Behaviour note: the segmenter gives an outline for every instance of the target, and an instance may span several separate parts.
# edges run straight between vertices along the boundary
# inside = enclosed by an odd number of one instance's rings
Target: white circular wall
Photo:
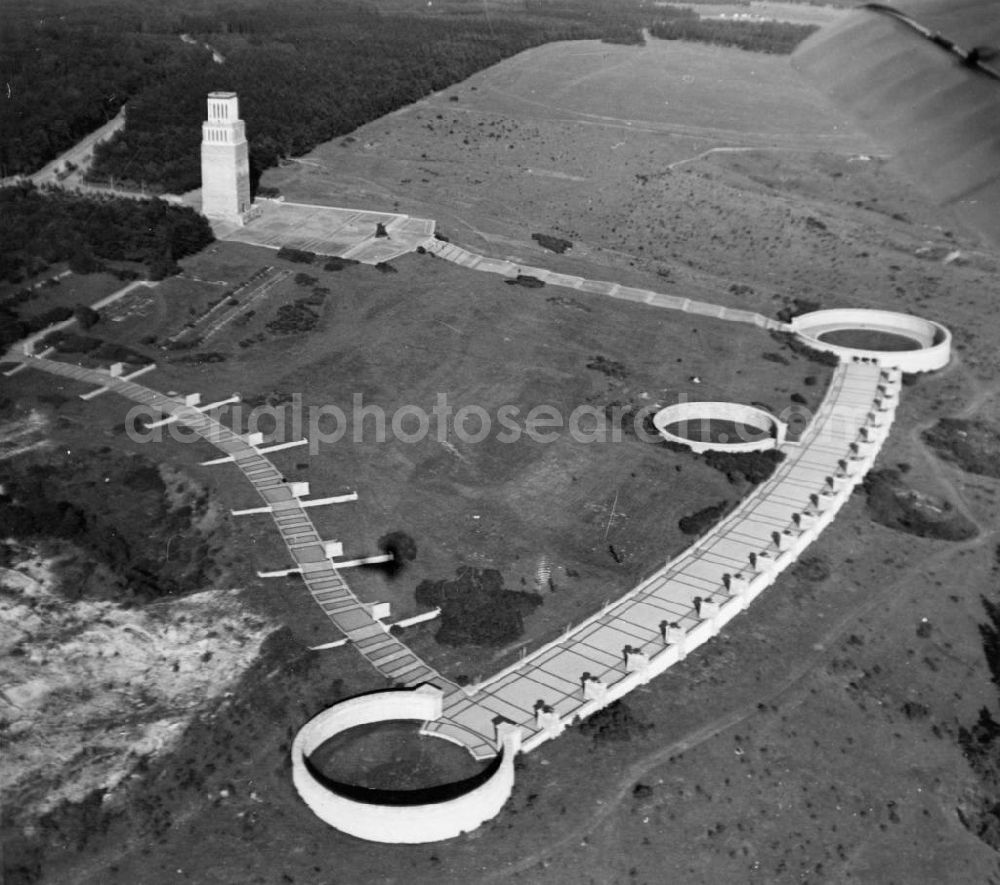
[[[783,443],[788,427],[766,410],[738,403],[701,401],[680,403],[662,409],[653,416],[654,427],[664,439],[687,446],[697,453],[709,451],[732,452],[752,452],[777,448]],[[715,442],[707,440],[698,440],[671,432],[668,428],[677,424],[693,424],[712,420],[727,421],[737,425],[737,436],[740,428],[746,428],[745,439],[740,438],[733,442]],[[760,438],[761,432],[769,435]]]
[[[951,335],[947,328],[938,323],[907,314],[890,311],[862,309],[831,309],[811,312],[794,318],[791,323],[792,330],[801,341],[812,349],[837,355],[842,360],[862,359],[873,360],[884,366],[898,368],[905,373],[914,373],[934,371],[944,367],[950,361]],[[851,330],[882,332],[914,340],[914,349],[899,351],[883,351],[849,347],[822,340],[822,336],[835,332]]]
[[[441,692],[428,685],[412,690],[382,691],[350,699],[323,711],[303,726],[296,736],[291,749],[294,786],[301,797],[315,814],[328,824],[357,838],[384,843],[422,843],[444,840],[475,829],[498,814],[511,794],[514,782],[514,758],[520,748],[520,729],[500,729],[504,743],[499,757],[484,773],[484,777],[470,778],[470,790],[444,800],[412,805],[405,790],[394,793],[391,801],[365,801],[337,790],[335,786],[317,777],[307,759],[319,746],[335,735],[360,725],[397,720],[430,721],[440,717],[442,710]],[[371,791],[374,796],[384,791]],[[354,793],[366,792],[355,788]]]

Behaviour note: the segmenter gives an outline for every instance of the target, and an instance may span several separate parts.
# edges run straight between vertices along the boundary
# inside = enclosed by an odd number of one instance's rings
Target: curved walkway
[[[495,756],[499,744],[497,723],[503,721],[521,727],[527,752],[668,668],[715,634],[775,579],[826,526],[873,461],[894,414],[900,374],[871,362],[844,362],[836,369],[825,399],[801,441],[781,446],[786,458],[768,481],[754,489],[729,516],[684,552],[619,599],[512,666],[474,686],[458,687],[421,660],[381,624],[352,592],[327,555],[320,534],[278,469],[243,437],[191,405],[110,373],[33,356],[21,358],[24,365],[102,387],[177,419],[231,458],[267,505],[296,567],[317,604],[374,668],[398,685],[411,687],[430,682],[444,692],[443,715],[423,730],[465,746],[478,760]],[[467,267],[510,275],[527,272],[558,285],[683,310],[769,327],[789,328],[764,317],[653,292],[557,274],[546,270],[489,259],[433,239],[434,252]]]
[[[133,382],[112,376],[107,372],[33,356],[21,358],[22,364],[53,374],[101,387],[160,412],[176,416],[180,422],[230,457],[269,507],[276,526],[312,597],[332,622],[376,669],[399,685],[411,687],[430,681],[445,689],[455,687],[387,631],[354,594],[326,554],[320,536],[308,514],[277,468],[244,438],[216,420],[179,400]]]
[[[497,754],[500,721],[521,728],[524,752],[531,750],[683,659],[687,653],[717,634],[788,566],[831,520],[873,462],[892,421],[901,381],[899,369],[885,369],[874,360],[840,362],[822,405],[800,442],[780,446],[786,457],[769,480],[759,486],[705,536],[616,601],[518,662],[475,686],[457,687],[420,659],[386,629],[354,595],[332,563],[305,509],[274,465],[247,440],[194,407],[123,378],[38,357],[24,357],[21,362],[43,370],[100,386],[175,417],[231,458],[266,502],[295,564],[317,604],[370,663],[395,684],[410,687],[430,682],[444,692],[442,717],[425,724],[424,732],[455,741],[481,760]],[[791,330],[790,326],[757,314],[611,283],[585,279],[479,255],[443,241],[427,239],[424,249],[463,266],[510,277],[526,274],[558,286],[774,329]]]
[[[751,324],[764,329],[784,331],[791,330],[788,325],[760,314],[644,289],[625,286],[612,282],[587,279],[577,276],[558,273],[545,268],[517,263],[507,259],[492,258],[472,252],[454,244],[430,237],[419,245],[429,253],[469,269],[499,274],[511,278],[521,275],[534,277],[548,284],[640,303],[712,317],[724,320]]]
[[[842,356],[821,406],[800,441],[780,446],[785,457],[773,474],[702,538],[623,596],[520,661],[473,686],[459,687],[431,668],[391,634],[352,593],[330,559],[324,543],[291,485],[252,442],[191,405],[104,371],[83,368],[32,355],[17,357],[25,365],[100,387],[175,418],[223,452],[255,487],[268,508],[293,560],[318,606],[373,666],[399,686],[435,692],[441,715],[424,724],[422,732],[461,744],[477,759],[495,758],[503,745],[528,752],[668,669],[715,635],[777,578],[828,525],[872,465],[892,423],[903,376],[898,368],[887,368],[859,352]],[[769,328],[789,328],[761,316],[611,284],[590,281],[484,258],[449,244],[432,241],[434,252],[466,266],[510,276],[526,272],[560,285],[686,311],[695,303],[697,312]],[[469,816],[463,803],[481,801],[471,793],[456,805],[439,808],[442,830],[427,833],[407,818],[412,834],[367,827],[360,836],[378,841],[431,841],[461,832],[495,815],[505,799],[490,790],[487,811]],[[318,787],[313,808],[333,825],[350,831],[351,803]]]
[[[776,578],[829,523],[872,464],[892,422],[901,375],[872,363],[842,363],[834,374],[828,394],[801,442],[783,447],[786,457],[769,480],[755,488],[730,515],[675,559],[665,565],[624,596],[521,661],[474,687],[455,690],[445,696],[442,717],[424,730],[468,745],[468,733],[490,737],[493,744],[497,717],[522,727],[524,752],[559,734],[577,718],[584,718],[659,674],[716,634]]]

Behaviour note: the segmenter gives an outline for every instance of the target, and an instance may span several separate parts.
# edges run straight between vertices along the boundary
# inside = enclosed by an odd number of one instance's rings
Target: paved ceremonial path
[[[846,363],[837,368],[826,398],[801,442],[784,446],[786,457],[770,479],[755,488],[735,510],[687,550],[616,602],[516,664],[471,689],[456,689],[445,695],[443,717],[424,730],[467,744],[466,733],[493,736],[497,715],[522,726],[525,752],[558,735],[574,715],[588,715],[632,675],[632,683],[644,682],[717,633],[721,627],[775,578],[777,570],[797,558],[796,542],[811,521],[822,517],[827,523],[867,468],[851,450],[885,386],[889,393],[897,385],[877,365]],[[887,433],[893,409],[882,405],[877,436],[879,443]],[[876,449],[870,447],[863,461],[873,461]],[[747,579],[747,586],[731,579],[740,573]],[[584,674],[596,681],[587,692]],[[625,657],[626,645],[638,653]],[[663,623],[676,626],[666,632]]]
[[[591,280],[577,276],[558,273],[545,268],[481,255],[451,243],[430,237],[419,244],[426,252],[469,269],[498,274],[510,278],[521,276],[533,277],[548,284],[640,303],[732,321],[752,324],[764,329],[789,330],[788,325],[754,312],[741,310],[649,290],[625,286],[609,281]]]
[[[560,733],[577,716],[584,717],[666,669],[713,636],[767,586],[829,522],[872,463],[893,419],[900,380],[899,371],[882,369],[874,362],[844,362],[837,367],[822,405],[800,441],[781,446],[786,457],[769,480],[755,488],[734,511],[688,549],[620,599],[514,665],[474,686],[460,687],[447,680],[396,639],[352,592],[338,571],[304,507],[280,472],[254,444],[180,398],[169,397],[125,378],[32,355],[8,355],[24,365],[101,387],[175,418],[229,456],[262,497],[311,595],[338,629],[378,671],[401,687],[432,683],[444,691],[444,715],[423,730],[463,745],[478,759],[497,754],[497,722],[502,720],[522,726],[525,752]],[[469,268],[512,276],[527,274],[557,285],[773,329],[790,328],[763,316],[607,282],[585,280],[482,256],[432,238],[421,242],[430,251]]]
[[[375,668],[400,685],[413,686],[430,681],[443,687],[452,685],[389,632],[354,595],[325,552],[321,539],[306,510],[275,466],[244,438],[181,399],[170,397],[129,380],[113,377],[106,371],[89,369],[40,357],[25,357],[22,362],[27,366],[103,388],[162,413],[172,415],[231,458],[269,507],[276,526],[314,599],[334,624]]]

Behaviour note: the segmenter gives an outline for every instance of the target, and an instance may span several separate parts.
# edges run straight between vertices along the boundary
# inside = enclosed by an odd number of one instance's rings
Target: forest
[[[211,229],[204,217],[189,208],[170,205],[161,200],[141,200],[82,196],[56,189],[40,190],[29,184],[0,189],[0,280],[17,283],[57,262],[67,262],[72,270],[82,273],[97,271],[107,260],[144,263],[153,279],[175,272],[177,259],[198,252],[214,240]]]
[[[767,21],[761,22],[750,22],[701,19],[694,15],[688,17],[675,17],[659,21],[650,28],[651,35],[659,39],[695,41],[739,48],[744,50],[776,54],[790,54],[796,46],[817,29],[816,26]]]
[[[200,185],[199,149],[205,94],[213,90],[237,90],[250,138],[252,179],[284,157],[297,155],[528,48],[556,40],[597,39],[618,43],[642,43],[644,27],[664,39],[692,39],[772,52],[786,52],[811,29],[783,25],[701,21],[692,9],[649,5],[639,0],[441,0],[429,5],[405,0],[294,0],[278,5],[255,0],[171,0],[153,5],[134,0],[15,0],[4,5],[0,30],[0,71],[9,87],[9,101],[0,104],[0,177],[33,172],[115,115],[127,103],[125,129],[96,150],[90,181],[178,194]]]

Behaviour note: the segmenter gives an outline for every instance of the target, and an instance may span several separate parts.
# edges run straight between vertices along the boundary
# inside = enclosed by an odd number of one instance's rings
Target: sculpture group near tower
[[[202,192],[202,213],[210,219],[241,225],[248,219],[252,206],[250,186],[248,144],[245,133],[245,124],[239,117],[238,98],[236,92],[210,92],[207,99],[207,118],[203,125],[203,138],[201,148]]]

